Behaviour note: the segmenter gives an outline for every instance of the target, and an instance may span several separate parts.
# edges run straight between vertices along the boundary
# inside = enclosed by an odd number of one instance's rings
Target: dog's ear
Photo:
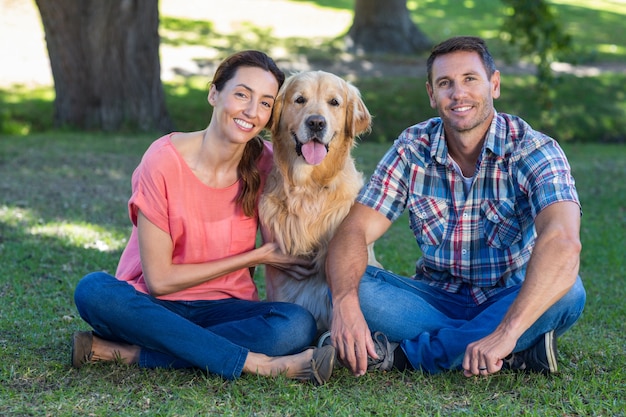
[[[271,133],[274,138],[277,134],[280,120],[285,99],[287,87],[290,82],[290,78],[287,78],[279,90],[272,110],[272,115],[268,124]]]
[[[346,135],[349,137],[354,137],[363,133],[368,133],[371,129],[372,117],[365,104],[357,87],[348,83],[348,104],[346,114]]]

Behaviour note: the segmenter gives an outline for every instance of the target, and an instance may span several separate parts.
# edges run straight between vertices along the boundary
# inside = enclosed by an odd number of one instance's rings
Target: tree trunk
[[[70,126],[85,129],[117,130],[121,128],[138,128],[142,130],[172,131],[173,126],[166,108],[163,88],[160,77],[158,0],[36,0],[43,23],[56,93],[55,104],[55,123],[59,126]]]
[[[353,23],[347,35],[347,43],[349,51],[357,53],[380,54],[384,53],[408,55],[428,51],[432,45],[430,40],[414,23],[406,6],[406,0],[356,0],[354,18]]]

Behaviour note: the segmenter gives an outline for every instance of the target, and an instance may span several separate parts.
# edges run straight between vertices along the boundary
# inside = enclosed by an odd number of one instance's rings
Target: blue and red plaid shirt
[[[478,305],[500,290],[522,282],[536,236],[534,218],[544,208],[558,201],[573,201],[580,205],[575,185],[566,156],[555,140],[533,129],[521,118],[496,112],[482,149],[470,189],[465,191],[462,177],[448,154],[442,121],[437,117],[408,128],[398,138],[380,162],[367,185],[362,189],[356,201],[378,211],[394,222],[407,208],[409,215],[409,223],[423,256],[417,261],[415,278],[451,292],[457,292],[462,285],[469,286],[474,300]]]

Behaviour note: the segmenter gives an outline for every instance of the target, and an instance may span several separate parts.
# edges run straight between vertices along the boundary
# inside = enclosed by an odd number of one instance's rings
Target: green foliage
[[[620,71],[626,61],[626,41],[623,20],[626,15],[626,5],[605,0],[579,0],[564,2],[551,1],[548,9],[558,12],[558,22],[566,32],[572,34],[574,58],[583,63],[602,61],[614,62],[618,71],[613,73],[584,75],[554,74],[547,96],[542,96],[543,86],[537,78],[499,62],[503,73],[502,97],[495,103],[498,111],[519,114],[535,127],[562,141],[605,141],[624,142],[626,134],[626,102],[625,95],[626,73]],[[160,30],[163,44],[175,46],[191,45],[207,47],[215,51],[215,58],[197,57],[198,68],[213,64],[227,54],[242,48],[258,48],[277,53],[279,65],[296,61],[321,69],[330,68],[346,56],[341,54],[341,39],[274,38],[270,30],[244,25],[239,31],[227,35],[216,33],[212,22],[162,16]],[[372,134],[362,138],[367,141],[383,142],[392,140],[404,128],[435,114],[429,105],[424,88],[424,79],[419,77],[385,76],[385,71],[370,75],[356,66],[338,74],[350,79],[361,89],[368,107],[375,117]],[[441,0],[420,0],[407,3],[417,24],[432,40],[439,41],[450,36],[464,34],[482,36],[488,40],[490,48],[497,59],[507,56],[512,49],[499,35],[505,18],[513,17],[500,0],[463,1]],[[23,85],[0,89],[0,134],[26,134],[46,131],[52,128],[54,90],[49,87],[28,88]],[[210,116],[210,109],[206,102],[208,77],[191,74],[165,84],[167,106],[177,129],[183,131],[205,128]],[[386,57],[386,67],[415,65],[417,74],[425,73],[424,57]],[[351,11],[355,3],[350,0],[339,1],[319,0],[309,2],[324,7]],[[514,61],[524,64],[518,56]],[[372,63],[363,61],[363,67]],[[524,7],[524,1],[517,6]]]
[[[537,86],[539,94],[539,105],[546,112],[543,120],[549,120],[547,114],[552,108],[555,95],[553,90],[554,80],[551,64],[571,48],[572,40],[571,36],[564,32],[560,23],[559,19],[554,10],[545,0],[501,0],[504,4],[509,6],[508,14],[503,23],[501,35],[513,49],[525,57],[530,57],[537,69]],[[509,50],[508,57],[515,56],[515,51],[511,54]]]
[[[566,60],[582,63],[605,62],[626,62],[626,38],[624,34],[624,20],[626,13],[626,2],[619,0],[544,0],[555,15],[562,30],[572,38],[572,55],[567,54]],[[407,6],[420,29],[436,42],[457,35],[469,35],[480,36],[488,40],[490,47],[497,57],[502,57],[510,47],[509,43],[500,37],[501,30],[509,28],[503,26],[504,21],[513,11],[507,0],[407,0]],[[326,8],[351,11],[354,9],[354,0],[296,0],[319,5]],[[537,0],[525,1],[515,1],[521,7],[526,8],[525,3],[534,4]],[[531,9],[530,14],[536,13]]]
[[[520,115],[535,128],[561,141],[608,142],[626,142],[626,92],[623,87],[626,83],[626,74],[606,74],[590,77],[578,77],[574,75],[558,75],[552,90],[554,96],[552,108],[546,112],[537,104],[541,97],[535,87],[536,79],[531,75],[506,75],[502,76],[502,96],[494,103],[498,111]],[[353,83],[360,89],[366,105],[374,117],[372,133],[362,136],[362,141],[389,142],[396,138],[401,131],[411,125],[436,115],[435,111],[430,107],[425,88],[426,77],[354,77]],[[2,122],[0,134],[16,134],[23,135],[52,129],[52,88],[47,88],[31,94],[28,89],[11,91],[0,89],[0,97],[11,97],[11,101],[3,103],[3,114],[8,116]],[[166,102],[177,131],[192,131],[205,128],[210,119],[211,109],[207,102],[208,78],[195,76],[165,83]]]
[[[558,75],[551,90],[554,96],[552,108],[546,110],[537,104],[541,99],[541,93],[536,87],[537,79],[531,75],[518,75],[514,76],[503,74],[501,86],[501,97],[494,102],[497,111],[519,115],[536,129],[542,131],[560,141],[609,142],[618,142],[622,143],[626,141],[626,92],[622,86],[626,81],[626,75],[618,74],[607,74],[591,77],[580,77],[573,75]],[[354,83],[359,87],[367,107],[374,116],[372,133],[362,139],[367,141],[388,142],[396,138],[401,131],[407,127],[436,115],[429,103],[425,88],[426,76],[422,77],[366,78],[357,79]]]
[[[338,369],[329,384],[318,388],[282,378],[272,379],[246,376],[232,383],[194,370],[153,370],[105,363],[74,370],[69,367],[71,333],[89,328],[78,316],[73,301],[73,289],[82,275],[95,270],[114,270],[130,230],[126,206],[130,188],[130,177],[143,152],[157,136],[80,133],[47,133],[24,136],[4,136],[0,142],[0,294],[2,301],[0,317],[0,415],[13,416],[139,416],[186,416],[217,415],[240,416],[364,416],[504,416],[624,416],[626,392],[626,350],[623,337],[626,261],[622,253],[626,243],[626,202],[626,146],[612,145],[569,144],[564,148],[571,162],[583,206],[581,274],[587,289],[587,304],[581,320],[559,340],[559,374],[551,377],[503,372],[488,378],[466,378],[456,371],[433,376],[418,373],[371,373],[356,379],[344,369]],[[404,216],[376,245],[377,257],[387,268],[402,274],[411,274],[418,253]],[[359,168],[368,176],[389,145],[360,142],[354,153]],[[610,187],[597,179],[611,178]]]

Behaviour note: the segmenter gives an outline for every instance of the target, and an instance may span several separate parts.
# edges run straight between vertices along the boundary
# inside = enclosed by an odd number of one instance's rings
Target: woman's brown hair
[[[256,136],[246,144],[241,160],[238,166],[238,173],[242,181],[242,187],[236,199],[237,204],[241,206],[246,216],[252,217],[256,214],[257,198],[261,182],[261,178],[257,166],[257,162],[264,148],[263,140],[260,136]],[[280,70],[272,59],[264,53],[256,50],[245,50],[233,54],[226,58],[219,66],[216,71],[211,84],[215,86],[218,91],[221,91],[224,85],[235,76],[237,70],[241,67],[256,67],[270,72],[277,79],[279,89],[285,81],[285,74]],[[271,116],[267,125],[271,124]]]

